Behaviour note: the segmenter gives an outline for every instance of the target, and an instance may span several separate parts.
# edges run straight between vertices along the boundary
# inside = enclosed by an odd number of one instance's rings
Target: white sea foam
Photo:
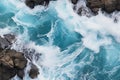
[[[36,79],[32,79],[34,80],[66,80],[63,74],[66,74],[69,78],[73,79],[77,73],[78,70],[74,70],[76,66],[80,69],[86,64],[90,64],[93,60],[94,58],[93,53],[90,52],[86,53],[90,55],[86,55],[78,62],[80,63],[75,63],[74,61],[82,52],[85,54],[83,51],[87,48],[96,53],[97,53],[100,51],[100,47],[102,46],[107,47],[110,45],[112,45],[112,38],[108,36],[110,36],[114,37],[117,42],[120,42],[120,21],[119,21],[116,23],[114,23],[113,18],[111,18],[100,12],[99,13],[97,16],[92,16],[94,17],[89,18],[85,16],[80,16],[75,13],[72,8],[72,4],[67,0],[59,0],[54,3],[50,3],[50,5],[49,7],[56,10],[58,15],[57,15],[64,23],[65,21],[65,27],[71,31],[72,32],[77,32],[81,34],[83,36],[82,41],[71,45],[66,48],[66,50],[62,51],[61,50],[58,46],[53,45],[53,39],[52,35],[54,31],[54,25],[52,25],[52,29],[51,30],[47,35],[50,41],[49,42],[44,44],[45,45],[38,45],[34,42],[30,41],[28,32],[26,26],[33,26],[34,24],[30,19],[26,20],[23,18],[29,14],[33,16],[36,16],[36,13],[42,12],[43,10],[43,6],[41,9],[41,6],[37,6],[33,9],[32,10],[24,5],[23,2],[17,2],[21,4],[15,4],[16,2],[9,0],[11,4],[12,4],[17,7],[17,11],[18,10],[13,18],[14,22],[18,23],[16,24],[24,26],[25,30],[23,34],[18,34],[16,42],[13,44],[12,49],[14,49],[18,51],[22,51],[23,49],[24,48],[33,49],[39,54],[43,54],[39,57],[41,58],[37,61],[33,61],[39,68],[40,73],[38,77]],[[119,57],[118,58],[116,53],[115,57],[116,56],[115,58],[111,57],[114,56],[113,52],[110,53],[109,51],[106,52],[111,54],[107,54],[107,61],[105,62],[111,62],[110,64],[114,63]],[[5,29],[0,29],[0,35],[6,34],[11,32],[12,31],[8,29],[10,28],[3,28]],[[24,78],[24,80],[32,80],[29,78],[27,72],[26,75]],[[78,47],[72,52],[69,51],[75,48],[74,47]],[[90,57],[90,58],[87,62],[88,57]],[[119,16],[116,17],[119,19]],[[57,25],[57,20],[56,23],[55,25]],[[28,68],[29,70],[29,66],[28,64]],[[14,78],[17,79],[17,78],[18,77]],[[112,62],[111,60],[112,58]]]
[[[116,23],[115,23],[113,18],[110,17],[105,15],[100,12],[99,13],[97,16],[94,16],[90,18],[83,16],[81,16],[81,17],[76,14],[73,10],[71,5],[69,1],[58,1],[58,4],[56,5],[56,9],[58,13],[58,16],[64,20],[64,21],[69,23],[70,26],[68,27],[74,29],[75,31],[80,33],[83,37],[83,40],[82,38],[84,46],[96,52],[100,52],[99,51],[100,46],[102,46],[110,44],[111,42],[110,38],[106,37],[109,35],[112,35],[119,43],[120,41],[120,21],[119,21]],[[103,36],[101,37],[105,37],[101,40],[97,40],[97,37],[99,34]],[[116,14],[118,19],[119,19],[119,14],[120,13]]]

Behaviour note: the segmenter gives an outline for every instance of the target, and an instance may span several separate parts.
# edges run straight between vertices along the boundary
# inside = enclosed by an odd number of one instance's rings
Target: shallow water
[[[105,15],[100,12],[97,16],[94,16],[89,18],[85,16],[80,16],[75,13],[72,8],[73,5],[68,1],[70,0],[65,0],[51,1],[49,6],[46,8],[42,6],[37,6],[33,9],[29,9],[24,3],[23,1],[15,0],[0,0],[0,35],[3,35],[9,33],[14,34],[18,37],[17,38],[16,42],[13,44],[12,48],[17,50],[18,51],[23,51],[23,48],[32,49],[36,50],[33,54],[33,62],[38,66],[40,74],[35,80],[120,80],[120,26],[120,22],[119,20],[116,24],[113,20],[113,18]],[[29,64],[26,70],[26,76],[25,74],[24,80],[33,80],[29,78],[27,73],[27,69],[29,70]],[[43,54],[36,61],[35,56],[36,52],[38,54]],[[113,12],[112,16],[117,16],[118,20],[120,19],[120,13],[119,13],[114,14]],[[13,79],[18,80],[19,80],[17,76]],[[81,0],[83,3],[78,3],[80,4],[84,4],[83,0]]]

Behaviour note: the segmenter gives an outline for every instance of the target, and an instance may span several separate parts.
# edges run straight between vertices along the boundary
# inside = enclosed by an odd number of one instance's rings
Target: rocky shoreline
[[[91,10],[92,12],[97,13],[98,13],[98,12],[100,8],[104,11],[108,13],[111,13],[115,11],[120,11],[120,0],[89,0],[87,1],[87,5]]]
[[[86,5],[91,11],[92,12],[95,14],[98,14],[99,9],[101,9],[101,10],[106,12],[107,13],[111,13],[115,11],[120,11],[120,0],[84,0],[86,1]],[[47,6],[48,5],[50,1],[57,1],[55,0],[25,0],[25,4],[32,9],[36,6],[38,5],[42,5]],[[81,14],[83,9],[85,13],[85,10],[87,12],[84,8],[86,7],[81,6],[80,8],[79,6],[78,12],[77,10],[78,14]],[[81,0],[70,0],[73,4],[74,5],[75,5]],[[75,7],[74,8],[75,10]]]
[[[106,12],[107,13],[111,13],[115,11],[120,11],[120,0],[86,0],[86,5],[94,14],[98,14],[99,9],[101,9],[101,10]],[[71,1],[75,6],[77,4],[79,0],[71,0]],[[80,8],[82,7],[80,7],[79,10],[82,10]],[[80,14],[80,13],[79,12],[79,14]]]
[[[19,78],[23,79],[24,75],[25,75],[24,71],[28,63],[27,59],[24,54],[25,53],[19,52],[18,52],[15,50],[10,49],[10,48],[12,44],[12,42],[16,41],[15,40],[15,36],[10,34],[7,34],[2,37],[0,35],[0,80],[8,80],[16,76],[16,74]],[[36,78],[39,73],[38,71],[39,71],[37,67],[31,62],[31,64],[30,62],[31,67],[30,71],[28,71],[29,76],[33,79]]]

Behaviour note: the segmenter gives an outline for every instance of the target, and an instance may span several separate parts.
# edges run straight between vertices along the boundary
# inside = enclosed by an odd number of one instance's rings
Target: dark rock
[[[77,13],[81,16],[85,16],[90,17],[91,16],[90,12],[91,11],[87,9],[89,8],[82,6],[78,9]]]
[[[14,65],[16,68],[23,69],[26,67],[27,62],[26,58],[25,58],[23,53],[17,52],[15,53],[18,53],[13,55],[15,56],[12,56],[14,63]]]
[[[2,37],[0,35],[0,80],[8,80],[14,77],[16,74],[22,79],[24,75],[24,68],[26,67],[27,63],[27,59],[25,57],[23,53],[15,51],[16,50],[10,50],[10,46],[12,45],[12,42],[15,38],[15,36],[10,34],[7,34]]]
[[[114,12],[116,10],[120,11],[120,0],[87,0],[87,5],[91,10],[93,13],[98,13],[98,11],[100,8],[105,11],[105,12],[110,13]]]
[[[103,4],[102,0],[87,0],[87,7],[89,7],[93,13],[97,14],[100,8],[104,8],[104,2]]]
[[[0,38],[0,48],[4,49],[10,46],[10,43],[5,39],[1,37]]]
[[[3,78],[1,79],[0,80],[8,80],[13,77],[17,74],[20,78],[23,78],[24,74],[24,68],[26,67],[27,61],[23,54],[24,53],[17,52],[14,50],[7,50],[0,52],[0,78]]]
[[[10,34],[5,34],[4,37],[8,42],[12,44],[13,43],[11,42],[15,40],[15,36]]]
[[[15,50],[11,50],[9,46],[12,45],[12,42],[15,38],[15,36],[8,34],[6,35],[3,36],[5,37],[0,37],[0,80],[9,80],[15,76],[16,74],[19,78],[23,79],[24,75],[24,70],[27,65],[27,60],[24,55],[23,53],[19,52],[18,52]],[[32,78],[36,78],[38,76],[39,72],[38,68],[32,63],[31,64],[31,68],[29,72],[30,77]]]
[[[28,0],[30,1],[26,0],[26,2],[25,2],[27,6],[31,8],[32,10],[35,6],[35,2],[33,1],[32,1]]]
[[[12,43],[12,42],[15,38],[15,36],[10,34],[7,34],[2,37],[4,37],[3,39],[0,35],[0,48],[5,49],[5,48],[9,48]]]
[[[119,12],[120,10],[120,0],[117,0],[117,6],[116,7]]]
[[[17,71],[17,76],[22,79],[23,79],[24,75],[24,70],[22,69],[18,70]]]
[[[36,6],[38,5],[42,5],[47,6],[48,5],[50,0],[25,0],[25,4],[32,9]]]
[[[29,74],[29,76],[33,79],[37,77],[39,73],[39,69],[37,68],[38,67],[33,64],[31,64],[31,68]]]
[[[12,78],[16,75],[16,69],[10,68],[1,64],[0,65],[0,80],[8,80]]]
[[[72,0],[70,1],[74,4],[77,4],[78,0]]]
[[[3,64],[4,65],[8,66],[12,68],[15,68],[13,67],[20,69],[24,69],[26,67],[27,61],[23,54],[24,53],[17,52],[14,50],[7,50],[2,53],[3,54],[1,58],[0,59],[0,60]]]
[[[104,6],[103,10],[107,11],[105,12],[111,13],[116,10],[117,10],[116,8],[117,4],[117,1],[115,0],[103,0]]]

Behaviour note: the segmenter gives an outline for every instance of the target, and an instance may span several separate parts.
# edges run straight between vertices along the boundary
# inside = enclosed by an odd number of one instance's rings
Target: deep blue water
[[[50,4],[47,9],[42,6],[38,6],[33,9],[30,9],[26,6],[25,6],[24,2],[17,0],[0,0],[0,35],[3,35],[8,33],[15,34],[17,38],[16,42],[14,43],[12,48],[22,52],[23,48],[27,48],[34,49],[36,53],[41,54],[43,55],[38,59],[40,60],[33,60],[34,63],[38,66],[40,71],[40,75],[34,80],[120,80],[120,24],[119,20],[118,23],[114,23],[113,19],[105,16],[105,15],[100,12],[97,16],[94,16],[90,18],[88,18],[84,16],[80,16],[75,13],[72,8],[72,4],[67,0],[61,0],[50,2]],[[24,80],[31,80],[26,73]],[[15,78],[15,80],[20,80],[17,78]]]

